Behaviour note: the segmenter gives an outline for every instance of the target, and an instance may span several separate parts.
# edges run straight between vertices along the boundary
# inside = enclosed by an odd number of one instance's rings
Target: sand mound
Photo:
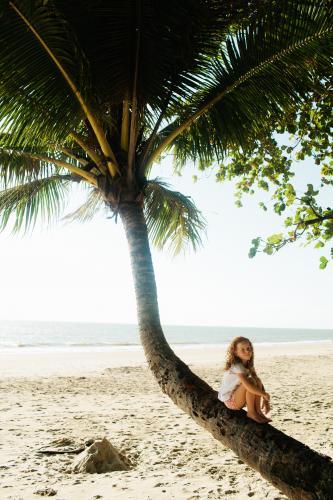
[[[129,461],[124,455],[117,451],[107,439],[103,438],[95,441],[91,445],[78,455],[73,464],[72,471],[76,473],[82,472],[87,473],[100,473],[114,471],[125,470],[129,470]]]

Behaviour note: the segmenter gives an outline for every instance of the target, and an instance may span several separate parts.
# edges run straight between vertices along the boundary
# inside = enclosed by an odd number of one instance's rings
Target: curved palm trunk
[[[200,425],[209,431],[215,438],[234,451],[239,457],[290,498],[298,500],[313,499],[327,500],[333,498],[333,467],[331,459],[312,450],[300,442],[288,436],[269,425],[259,425],[246,417],[244,411],[234,412],[228,409],[217,398],[217,393],[211,387],[192,372],[187,365],[178,358],[167,343],[162,330],[159,316],[156,286],[145,221],[142,208],[138,203],[121,204],[120,215],[124,225],[129,246],[136,294],[140,335],[147,361],[163,392],[167,394],[175,404],[187,413]]]

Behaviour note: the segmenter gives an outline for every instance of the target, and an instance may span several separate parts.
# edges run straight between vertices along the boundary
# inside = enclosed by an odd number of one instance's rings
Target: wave
[[[78,347],[83,346],[124,346],[141,345],[137,342],[96,342],[92,343],[86,342],[65,342],[67,343],[61,345]]]
[[[36,342],[32,343],[14,342],[6,342],[4,343],[0,342],[0,349],[4,347],[7,348],[16,348],[39,347],[96,347],[111,346],[109,347],[116,346],[128,346],[141,345],[137,343],[133,343],[125,342],[124,343],[118,342],[93,342],[95,343],[87,342],[68,342],[60,343]]]
[[[53,350],[72,351],[76,349],[80,350],[95,349],[103,350],[104,349],[109,350],[141,348],[141,344],[132,342],[68,342],[60,343],[38,342],[31,343],[17,342],[0,342],[0,351],[8,350],[13,351],[17,349],[24,350],[31,350],[35,349],[42,350]],[[287,341],[283,340],[279,341],[253,341],[254,345],[269,346],[289,344],[316,344],[333,343],[332,338],[325,338],[327,339],[309,340],[293,340]],[[225,342],[216,342],[212,343],[202,342],[197,342],[171,341],[170,346],[179,346],[187,348],[220,348],[225,347],[229,344]]]

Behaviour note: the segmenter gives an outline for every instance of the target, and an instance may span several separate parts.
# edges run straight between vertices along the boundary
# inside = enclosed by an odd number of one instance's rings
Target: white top
[[[249,370],[241,363],[237,363],[232,365],[229,369],[224,372],[219,392],[218,393],[218,399],[222,401],[226,401],[230,399],[231,394],[235,389],[241,383],[239,377],[236,375],[242,373],[248,376]]]

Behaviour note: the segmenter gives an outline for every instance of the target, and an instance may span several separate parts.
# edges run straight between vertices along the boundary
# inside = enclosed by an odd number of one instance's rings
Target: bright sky
[[[332,307],[332,263],[325,271],[319,270],[318,259],[324,252],[310,247],[300,248],[299,244],[289,245],[273,256],[259,254],[253,259],[247,258],[252,238],[259,236],[267,236],[280,231],[282,219],[271,210],[264,212],[258,207],[258,202],[265,199],[264,194],[244,197],[244,209],[234,207],[233,187],[230,183],[216,184],[213,173],[203,173],[198,183],[192,183],[193,167],[188,166],[182,177],[172,176],[170,159],[155,167],[153,177],[160,176],[170,181],[174,188],[192,197],[208,221],[207,236],[200,252],[174,258],[165,252],[153,251],[162,323],[169,324],[279,327],[333,328]],[[27,237],[0,234],[0,257],[1,263],[0,286],[0,319],[78,321],[89,322],[136,323],[136,311],[128,251],[121,223],[115,224],[113,219],[107,219],[101,212],[92,222],[84,224],[77,223],[67,224],[61,223],[48,230],[36,230]],[[314,166],[304,164],[299,167],[300,187],[313,179]]]

